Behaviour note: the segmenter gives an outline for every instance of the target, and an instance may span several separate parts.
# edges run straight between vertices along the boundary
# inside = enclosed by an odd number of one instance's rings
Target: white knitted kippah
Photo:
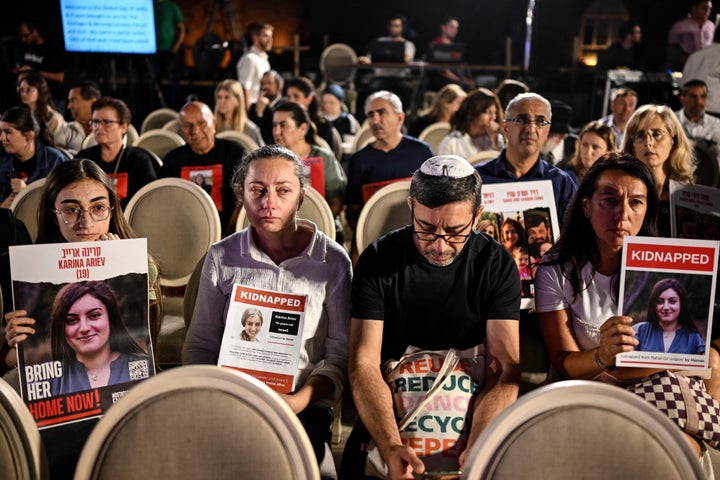
[[[420,171],[426,175],[439,177],[464,178],[473,175],[474,169],[470,163],[465,159],[456,155],[443,155],[430,158],[421,165]]]

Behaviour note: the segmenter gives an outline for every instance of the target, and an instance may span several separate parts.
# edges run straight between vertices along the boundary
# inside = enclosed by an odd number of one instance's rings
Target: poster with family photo
[[[274,390],[284,394],[294,390],[294,385],[302,342],[307,295],[278,292],[258,289],[236,284],[233,289],[231,305],[228,310],[218,361],[218,366],[233,368],[244,372],[260,380]]]
[[[123,396],[132,385],[155,374],[152,345],[150,339],[148,296],[148,260],[146,239],[113,240],[114,241],[16,246],[9,248],[14,306],[35,320],[35,334],[17,345],[18,369],[22,397],[40,429],[99,417]]]
[[[484,209],[477,226],[477,230],[488,234],[504,246],[513,257],[517,266],[522,286],[521,308],[525,309],[534,308],[534,271],[543,256],[557,239],[560,231],[552,185],[549,180],[527,182],[518,182],[483,185],[482,189]]]
[[[616,365],[648,368],[679,369],[700,371],[708,368],[718,261],[719,241],[646,237],[624,237],[618,308],[618,314],[633,318],[632,326],[638,343],[634,351],[619,354],[616,359]]]

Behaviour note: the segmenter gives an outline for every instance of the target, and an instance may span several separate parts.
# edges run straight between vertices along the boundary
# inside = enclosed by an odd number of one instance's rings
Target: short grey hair
[[[552,117],[552,110],[551,103],[547,99],[540,95],[536,93],[532,92],[528,92],[519,94],[509,101],[505,111],[505,118],[511,118],[509,114],[516,104],[532,101],[538,101],[544,104],[547,108],[550,116],[547,120],[550,121]]]
[[[379,99],[383,99],[389,102],[393,109],[394,113],[403,113],[403,106],[401,101],[399,97],[395,94],[389,91],[385,90],[381,90],[371,94],[371,95],[367,97],[364,108],[366,113],[368,110],[370,105],[374,100]]]

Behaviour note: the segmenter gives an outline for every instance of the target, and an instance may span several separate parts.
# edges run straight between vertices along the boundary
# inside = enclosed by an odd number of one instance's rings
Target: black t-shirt
[[[412,239],[412,227],[408,226],[386,235],[369,246],[361,255],[356,266],[352,286],[352,315],[355,319],[384,320],[382,355],[382,361],[400,357],[408,345],[434,350],[453,348],[466,349],[484,342],[486,335],[487,319],[520,319],[520,283],[516,265],[509,253],[499,244],[486,235],[473,232],[461,253],[450,266],[437,267],[430,264],[417,252]]]

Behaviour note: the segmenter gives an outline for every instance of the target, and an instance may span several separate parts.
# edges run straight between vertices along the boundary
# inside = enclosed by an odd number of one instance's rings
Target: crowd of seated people
[[[381,362],[399,357],[409,345],[431,349],[466,348],[483,343],[501,368],[484,376],[468,430],[467,452],[487,423],[518,396],[521,316],[540,325],[554,379],[606,379],[618,353],[635,344],[631,320],[616,316],[617,299],[612,282],[617,279],[623,235],[670,235],[669,179],[692,185],[695,167],[692,140],[684,123],[692,108],[676,113],[666,105],[637,105],[637,93],[620,89],[611,100],[612,116],[581,126],[572,160],[556,165],[541,154],[553,121],[552,103],[525,84],[509,79],[495,90],[447,85],[437,94],[435,103],[404,133],[408,110],[399,93],[384,89],[371,92],[360,107],[374,138],[340,163],[334,142],[359,132],[358,121],[347,115],[342,87],[332,84],[319,93],[307,77],[284,80],[275,71],[266,71],[251,96],[235,78],[218,82],[213,106],[191,100],[177,113],[185,144],[167,153],[161,167],[149,153],[128,143],[127,132],[133,118],[123,99],[101,96],[95,86],[79,83],[68,91],[68,108],[75,123],[60,121],[42,80],[26,73],[18,85],[18,104],[0,115],[0,206],[5,209],[30,182],[46,177],[37,243],[134,238],[121,210],[141,187],[163,176],[197,180],[199,170],[217,173],[209,192],[222,219],[223,240],[212,246],[205,260],[194,314],[182,351],[183,364],[216,363],[233,284],[309,294],[303,346],[296,376],[296,391],[282,396],[306,428],[319,462],[324,460],[332,415],[348,381],[360,415],[340,467],[342,478],[364,478],[359,445],[373,438],[393,478],[407,478],[426,469],[416,450],[402,443],[392,409],[390,391],[378,368]],[[507,218],[500,224],[481,221],[481,184],[550,180],[563,233],[537,266],[523,221]],[[363,207],[380,187],[399,180],[410,180],[407,227],[387,234],[359,253],[353,236]],[[7,371],[16,367],[15,347],[35,333],[34,320],[19,306],[6,312],[0,364]],[[336,221],[336,238],[328,238],[312,223],[296,217],[309,185],[322,192]],[[448,122],[453,129],[436,151],[415,136],[434,122]],[[523,280],[537,277],[537,312],[520,310],[519,266]],[[248,152],[240,143],[215,137],[228,128],[248,134],[260,147]],[[57,206],[58,197],[73,192],[80,214],[68,223]],[[82,150],[76,140],[60,144],[64,128],[82,139],[92,131],[97,144]],[[496,157],[473,167],[466,160],[479,150],[497,150]],[[236,233],[235,223],[240,207],[245,209],[250,226]],[[98,197],[108,202],[107,212],[88,212]],[[715,375],[705,381],[709,392],[718,394]],[[62,445],[47,445],[54,458],[62,457]],[[77,236],[78,229],[93,227],[94,237]],[[618,218],[628,228],[603,228]],[[626,202],[628,196],[642,197],[644,206]],[[611,189],[612,210],[600,196]],[[711,365],[718,365],[716,347],[712,344]],[[84,430],[72,448],[82,448]],[[450,332],[439,332],[449,316]],[[324,117],[317,108],[320,99],[326,105]],[[162,302],[157,288],[150,299]],[[640,371],[622,380],[641,378]],[[156,278],[158,265],[149,257]],[[693,438],[699,456],[705,452]],[[59,468],[72,470],[66,459]],[[587,309],[597,297],[602,303]]]

